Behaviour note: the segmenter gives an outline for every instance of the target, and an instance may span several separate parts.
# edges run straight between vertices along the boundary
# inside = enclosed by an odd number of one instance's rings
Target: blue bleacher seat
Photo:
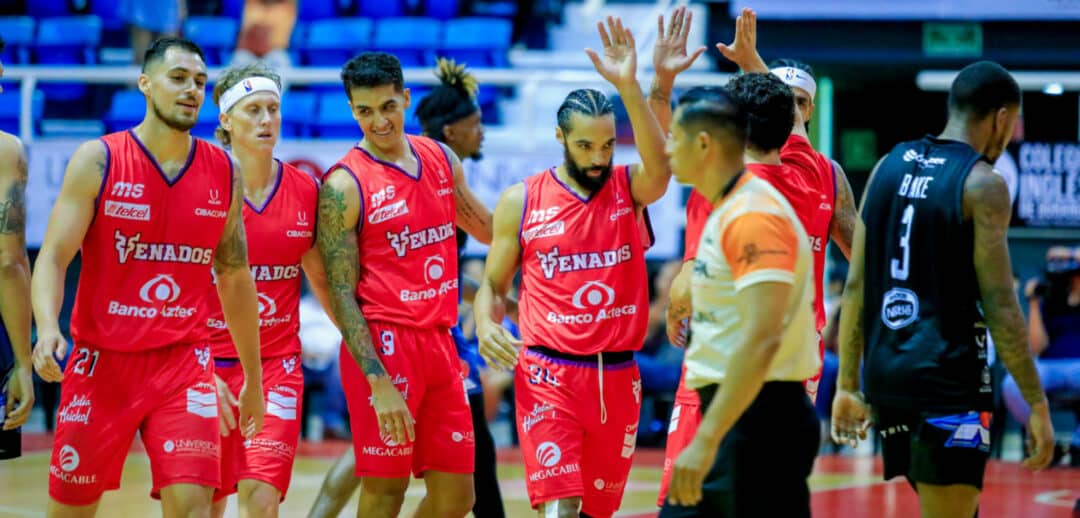
[[[310,120],[313,114],[317,113],[318,94],[314,92],[287,91],[282,100],[282,120],[281,137],[285,138],[292,137],[311,137]]]
[[[454,18],[458,15],[459,8],[459,4],[458,0],[425,0],[424,13],[425,16],[442,20],[450,20]]]
[[[102,119],[106,126],[106,132],[112,132],[121,131],[137,125],[144,117],[146,109],[146,99],[140,90],[122,90],[114,93],[112,97],[110,107]]]
[[[301,49],[307,38],[307,32],[309,28],[307,23],[298,21],[294,26],[293,30],[290,36],[289,48],[287,50],[293,66],[300,66],[305,63],[302,58]]]
[[[222,0],[221,5],[221,15],[239,20],[242,18],[245,0]]]
[[[35,46],[35,59],[38,64],[49,65],[91,65],[97,62],[96,50],[100,42],[102,23],[99,17],[91,15],[64,17],[46,18],[39,20],[37,40]],[[85,97],[87,90],[86,84],[52,84],[46,83],[41,86],[47,99],[62,101],[79,101]]]
[[[126,29],[126,22],[120,14],[122,0],[92,0],[90,3],[90,13],[102,18],[103,26],[107,29]]]
[[[349,59],[361,51],[367,49],[371,42],[371,20],[360,18],[338,18],[311,22],[308,26],[307,37],[302,53],[306,64],[314,66],[324,66],[339,67]]]
[[[444,36],[441,42],[440,55],[452,58],[459,62],[463,62],[474,68],[495,67],[504,67],[508,64],[506,56],[511,43],[512,25],[508,20],[496,18],[461,18],[446,22]]]
[[[197,123],[191,130],[191,134],[197,137],[216,142],[214,138],[214,133],[219,124],[218,116],[219,110],[208,96],[203,103],[199,112]]]
[[[35,19],[25,16],[14,16],[12,17],[0,17],[0,34],[4,39],[6,46],[0,58],[6,64],[28,64],[30,60],[30,50],[34,41]]]
[[[441,42],[442,22],[431,18],[415,17],[382,18],[376,22],[372,46],[377,50],[393,53],[399,58],[403,67],[416,67],[431,66],[435,65],[434,52]]]
[[[236,45],[238,28],[238,24],[235,19],[224,17],[192,16],[185,21],[183,27],[184,35],[202,47],[206,57],[207,65],[212,66],[222,65],[230,60]]]
[[[0,94],[0,130],[17,135],[19,134],[20,95],[17,89],[12,89]],[[44,108],[44,104],[45,96],[41,90],[36,90],[31,98],[31,109],[32,117],[35,122],[34,127],[35,134],[39,133],[36,122],[41,120]]]
[[[423,130],[418,119],[415,115],[415,111],[419,102],[413,101],[405,111],[404,120],[404,129],[406,133],[417,135],[421,134]]]
[[[68,16],[73,13],[69,10],[68,0],[30,0],[27,2],[26,13],[30,16],[36,18]]]
[[[300,0],[298,8],[298,19],[310,21],[335,17],[339,14],[338,9],[337,0]]]
[[[312,124],[313,136],[328,138],[343,138],[359,140],[363,135],[349,108],[347,100],[341,93],[331,93],[327,92],[320,95],[316,120]]]
[[[356,11],[358,16],[377,19],[403,16],[407,14],[406,8],[404,0],[360,0]]]

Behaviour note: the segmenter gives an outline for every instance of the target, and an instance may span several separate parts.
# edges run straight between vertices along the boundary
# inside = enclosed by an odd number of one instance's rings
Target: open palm
[[[685,5],[673,10],[669,24],[665,31],[663,15],[658,17],[658,27],[657,40],[653,54],[653,65],[655,72],[659,75],[673,76],[689,68],[693,63],[707,48],[701,47],[692,54],[688,56],[686,46],[692,20],[692,13]]]
[[[603,22],[598,22],[598,28],[603,46],[603,55],[602,59],[593,49],[584,49],[592,61],[598,73],[608,81],[617,86],[628,84],[636,81],[637,58],[635,42],[630,30],[624,27],[620,18],[608,16],[606,30]]]

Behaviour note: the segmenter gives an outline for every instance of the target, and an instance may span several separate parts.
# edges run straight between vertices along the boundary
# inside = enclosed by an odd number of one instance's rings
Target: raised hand
[[[602,59],[591,47],[584,50],[592,61],[598,73],[617,88],[636,84],[637,58],[635,41],[629,28],[624,27],[620,18],[608,16],[606,30],[603,22],[598,22],[597,26],[603,45],[603,55]]]
[[[752,9],[744,8],[741,14],[736,20],[736,27],[734,40],[729,46],[722,43],[715,44],[724,57],[735,63],[745,72],[758,72],[765,73],[769,71],[757,51],[756,45],[757,39],[756,14]]]
[[[655,73],[668,79],[689,68],[700,55],[707,49],[703,46],[697,49],[691,55],[687,55],[687,38],[691,27],[692,13],[686,6],[680,6],[673,11],[666,31],[665,31],[663,14],[658,17],[658,27],[657,40],[653,54],[653,65]]]

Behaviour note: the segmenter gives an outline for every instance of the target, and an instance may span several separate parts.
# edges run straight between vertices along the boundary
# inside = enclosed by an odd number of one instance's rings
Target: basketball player
[[[686,386],[698,390],[704,410],[697,434],[675,462],[668,498],[659,516],[792,516],[810,516],[807,481],[816,454],[819,431],[816,416],[801,383],[819,368],[811,305],[813,261],[808,237],[793,208],[779,191],[744,167],[743,153],[748,134],[748,114],[725,88],[697,88],[681,97],[667,149],[672,168],[680,181],[692,183],[715,207],[703,229],[691,283],[694,306],[691,341],[686,358]]]
[[[754,120],[748,131],[747,168],[781,192],[793,207],[810,239],[814,262],[814,301],[815,327],[819,336],[826,323],[822,286],[826,259],[826,246],[830,237],[846,256],[850,249],[855,209],[850,187],[844,174],[833,162],[810,147],[803,121],[795,121],[795,110],[800,120],[806,111],[797,107],[798,90],[805,88],[814,89],[812,77],[798,69],[775,69],[771,75],[756,51],[756,14],[746,8],[736,22],[736,41],[730,46],[720,45],[723,54],[737,63],[746,74],[733,78],[727,89]],[[701,414],[693,392],[687,390],[684,382],[675,396],[679,414],[673,412],[664,466],[669,467],[681,449],[686,446],[694,435]],[[667,321],[677,330],[673,334],[678,337],[681,320],[690,314],[685,277],[673,281],[672,302]],[[820,370],[805,383],[810,400],[816,398]],[[688,230],[695,228],[691,212],[702,204],[692,198],[688,203]],[[819,338],[819,359],[824,357],[824,344]],[[668,480],[666,475],[661,484],[661,500]],[[698,215],[706,212],[697,208]]]
[[[245,235],[241,217],[243,190],[239,165],[220,149],[190,136],[205,94],[206,69],[200,48],[186,39],[160,38],[147,50],[138,86],[147,98],[147,114],[135,128],[81,144],[71,158],[50,220],[32,280],[34,312],[40,334],[34,350],[34,367],[45,381],[63,381],[49,480],[49,516],[93,516],[103,491],[118,488],[126,452],[137,430],[150,458],[153,481],[152,496],[161,498],[165,516],[210,516],[212,492],[220,482],[220,437],[210,348],[201,307],[212,294],[211,263],[227,324],[245,375],[239,395],[241,433],[249,439],[260,431],[264,407],[259,359],[258,302],[247,259]],[[63,293],[64,273],[75,253],[81,250],[83,266],[71,321],[74,349],[63,374],[57,364],[69,353],[57,321]]]
[[[604,58],[590,49],[586,50],[599,74],[615,86],[626,106],[643,164],[612,166],[616,132],[612,105],[599,91],[582,89],[571,92],[558,110],[556,136],[566,152],[563,164],[525,179],[504,192],[496,210],[495,236],[475,303],[480,351],[490,365],[515,369],[515,397],[528,494],[533,507],[544,517],[611,517],[619,508],[635,447],[641,398],[641,381],[632,353],[643,345],[647,325],[648,301],[644,252],[648,238],[642,235],[643,208],[663,196],[671,176],[662,151],[663,135],[635,78],[637,57],[632,35],[618,18],[607,18],[607,29],[598,23],[603,44]],[[519,265],[522,271],[519,315],[523,341],[517,341],[501,325],[506,294]]]
[[[424,135],[444,144],[458,156],[480,160],[484,132],[480,109],[476,102],[477,83],[474,76],[466,72],[464,64],[455,64],[453,60],[439,59],[436,74],[442,82],[419,102],[415,113],[423,128]],[[459,357],[468,363],[469,372],[466,383],[476,443],[474,485],[476,500],[472,510],[475,518],[501,518],[504,514],[501,493],[496,475],[495,447],[484,412],[484,397],[479,375],[480,365],[475,351],[466,351],[466,344],[458,326],[452,330]],[[355,453],[351,447],[338,460],[327,474],[309,516],[313,518],[337,516],[361,481],[355,475]],[[472,302],[469,292],[475,294],[475,288],[470,290],[467,286],[471,280],[461,276],[461,293],[464,300]],[[458,258],[459,262],[468,234],[457,228]]]
[[[343,66],[342,77],[351,110],[366,137],[328,172],[320,192],[318,242],[326,266],[333,311],[344,338],[341,361],[342,379],[350,414],[357,465],[355,475],[363,478],[358,515],[365,517],[398,516],[411,473],[424,478],[428,491],[417,511],[418,516],[465,516],[473,506],[474,435],[459,362],[449,329],[457,322],[458,275],[454,228],[459,226],[484,243],[491,240],[491,215],[466,186],[458,155],[433,139],[403,134],[404,114],[411,100],[409,90],[404,87],[400,62],[390,54],[368,52],[355,57]]]
[[[34,402],[30,349],[31,312],[30,303],[30,266],[26,251],[25,231],[26,215],[25,195],[28,172],[25,152],[19,138],[5,132],[0,132],[0,420],[3,424],[0,434],[0,460],[18,457],[21,453],[21,435],[19,429],[29,418]],[[0,37],[0,53],[6,46]],[[0,77],[4,68],[0,63]]]
[[[262,432],[246,440],[235,430],[234,397],[243,384],[243,375],[232,343],[224,325],[220,302],[208,297],[206,325],[211,336],[222,428],[222,488],[215,493],[214,516],[223,516],[227,495],[238,492],[240,513],[246,516],[276,516],[288,489],[300,431],[301,402],[304,382],[300,367],[299,306],[301,287],[300,270],[306,274],[315,296],[327,306],[326,280],[320,256],[314,246],[318,188],[318,181],[310,175],[273,157],[281,126],[280,76],[259,62],[225,70],[215,85],[212,98],[219,109],[218,141],[228,147],[245,172],[243,218],[252,273],[258,290],[263,387],[269,401]]]
[[[1028,424],[1030,456],[1023,465],[1036,470],[1049,465],[1055,445],[1047,402],[1026,339],[1026,328],[1013,285],[1007,239],[1011,202],[1005,180],[991,168],[1009,141],[1021,107],[1021,91],[1012,76],[998,64],[984,60],[965,67],[950,85],[948,122],[942,134],[899,144],[878,163],[868,182],[856,231],[840,322],[840,370],[833,410],[833,440],[853,443],[864,437],[871,420],[881,436],[886,480],[903,474],[918,492],[922,515],[965,518],[975,515],[989,451],[989,425],[992,396],[986,346],[988,328],[1000,358],[1014,378],[1032,411]],[[861,360],[866,399],[859,393]]]

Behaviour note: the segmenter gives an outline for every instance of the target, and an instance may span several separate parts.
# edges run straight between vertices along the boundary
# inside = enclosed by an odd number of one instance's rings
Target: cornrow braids
[[[564,134],[569,133],[570,129],[570,119],[573,113],[579,113],[586,116],[597,117],[614,113],[613,105],[604,94],[594,89],[578,89],[569,93],[557,111],[557,122]]]

